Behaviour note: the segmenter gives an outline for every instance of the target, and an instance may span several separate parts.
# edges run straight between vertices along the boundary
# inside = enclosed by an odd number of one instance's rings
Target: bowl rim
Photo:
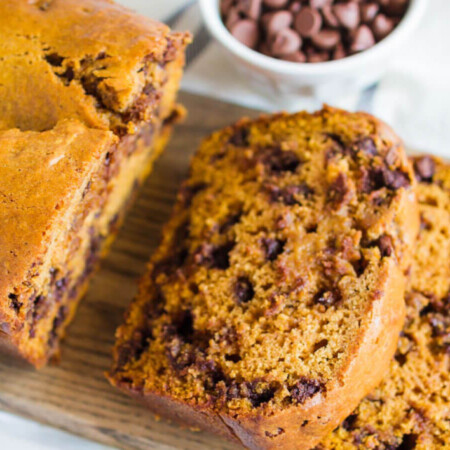
[[[232,36],[224,25],[219,13],[219,0],[199,0],[200,9],[206,25],[211,34],[225,47],[231,52],[241,59],[248,62],[261,69],[279,74],[300,75],[320,75],[332,72],[346,72],[374,60],[393,49],[415,29],[424,13],[428,0],[412,0],[405,15],[395,29],[385,38],[369,49],[339,60],[314,63],[300,63],[284,61],[264,55],[247,47]]]

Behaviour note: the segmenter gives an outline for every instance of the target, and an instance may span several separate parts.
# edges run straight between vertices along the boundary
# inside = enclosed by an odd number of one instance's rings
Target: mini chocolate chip
[[[265,149],[263,152],[262,158],[265,164],[267,164],[273,172],[295,172],[300,164],[299,158],[294,152],[290,151],[284,151],[278,148],[272,149]]]
[[[342,422],[341,426],[347,431],[351,431],[356,428],[355,427],[358,416],[357,414],[351,414]]]
[[[380,250],[382,258],[383,257],[389,257],[393,255],[394,251],[393,243],[391,237],[387,235],[383,235],[379,238],[378,242],[378,246]]]
[[[294,52],[298,51],[302,43],[300,36],[293,30],[289,28],[285,28],[280,30],[275,34],[273,36],[270,43],[270,50],[274,56],[281,56],[291,54]]]
[[[338,44],[340,37],[339,31],[334,30],[322,30],[310,38],[315,46],[323,50],[330,50],[334,48]]]
[[[325,5],[322,9],[322,14],[326,25],[333,28],[338,28],[339,26],[339,22],[337,18],[334,14],[332,10],[332,6],[330,5]]]
[[[246,303],[252,300],[254,296],[254,291],[251,281],[246,277],[239,277],[236,282],[235,287],[235,294],[238,304]]]
[[[194,261],[198,264],[206,265],[212,268],[220,269],[224,270],[228,268],[230,264],[229,261],[229,254],[235,245],[234,242],[228,242],[224,244],[219,246],[214,246],[210,244],[204,244],[195,252],[194,257]]]
[[[365,137],[355,142],[354,146],[357,151],[360,151],[369,156],[374,156],[378,154],[377,148],[373,139],[369,137]]]
[[[237,127],[234,132],[229,139],[229,143],[237,147],[245,147],[249,145],[249,137],[250,133],[248,128],[242,127]]]
[[[308,399],[320,392],[323,391],[324,387],[318,380],[313,379],[309,379],[305,377],[301,377],[299,381],[292,387],[290,391],[292,399],[298,404],[302,404]]]
[[[297,204],[302,204],[298,196],[303,196],[307,198],[314,193],[312,189],[307,185],[305,184],[298,185],[293,185],[287,186],[283,188],[273,185],[269,185],[266,187],[270,195],[272,201],[277,202],[282,202],[287,205],[290,206]]]
[[[261,392],[257,392],[255,388],[256,388],[256,383],[252,384],[250,383],[246,383],[249,390],[249,399],[253,407],[257,408],[273,399],[275,394],[275,390],[269,387]]]
[[[279,11],[265,14],[262,18],[267,34],[270,36],[275,34],[283,29],[289,28],[293,21],[293,14],[289,11],[282,10],[284,11]]]
[[[230,242],[225,244],[214,249],[212,253],[212,267],[215,268],[224,270],[228,268],[230,264],[229,259],[229,254],[234,246],[234,242]]]
[[[400,445],[401,446],[396,447],[396,450],[413,450],[416,448],[418,439],[418,434],[414,434],[410,433],[412,434],[407,434],[403,435],[402,441]]]
[[[298,13],[295,18],[295,28],[299,34],[303,37],[308,38],[318,33],[321,28],[322,24],[322,18],[319,12],[313,8],[307,7],[302,7]]]
[[[328,192],[328,201],[332,204],[333,208],[340,208],[349,201],[350,197],[350,188],[345,174],[339,173],[335,180],[330,184]]]
[[[415,159],[414,163],[414,167],[417,177],[420,182],[431,182],[436,170],[435,162],[433,158],[429,156],[424,156],[419,158]]]
[[[231,30],[234,25],[241,20],[241,14],[238,8],[237,7],[233,7],[231,8],[230,8],[227,14],[225,25],[228,30]]]
[[[332,59],[335,60],[343,59],[343,58],[347,56],[347,52],[345,51],[344,47],[340,42],[336,47],[332,55]]]
[[[391,33],[394,27],[394,23],[393,20],[389,18],[382,14],[378,14],[375,18],[372,24],[372,29],[375,36],[377,40],[381,40]]]
[[[314,303],[316,303],[324,306],[327,308],[334,305],[338,303],[341,299],[342,298],[339,290],[338,289],[335,289],[331,290],[327,290],[319,292],[314,298]]]
[[[408,355],[397,352],[395,355],[395,359],[399,364],[400,367],[403,367],[407,361],[407,356]]]
[[[256,20],[258,19],[261,13],[262,0],[238,0],[237,3],[237,8],[246,16],[251,19]]]
[[[238,363],[242,359],[240,355],[238,354],[231,354],[229,355],[225,355],[225,360],[230,361],[236,363]]]
[[[297,51],[295,52],[287,55],[283,55],[281,58],[282,60],[291,62],[302,63],[306,62],[306,56],[303,52],[299,51]]]
[[[274,432],[265,431],[265,435],[270,438],[274,438],[286,432],[285,431],[283,428],[279,427],[278,427],[276,431]]]
[[[359,8],[357,3],[353,2],[347,3],[341,3],[333,6],[332,10],[339,22],[343,27],[353,31],[359,24],[360,20],[360,13]]]
[[[12,293],[11,292],[8,296],[8,297],[10,301],[10,307],[17,313],[15,314],[19,314],[22,306],[23,306],[23,303],[18,300],[18,296],[16,294]]]
[[[239,20],[238,22],[234,23],[230,30],[231,34],[240,42],[250,48],[255,49],[258,43],[259,39],[259,31],[257,22],[253,20],[249,19]]]
[[[56,53],[52,53],[44,56],[45,60],[51,65],[55,67],[61,67],[64,60],[64,57],[61,56]]]
[[[395,190],[399,189],[403,187],[405,188],[410,186],[409,175],[399,170],[392,171],[388,169],[384,169],[382,172],[383,179],[386,186],[391,188]]]
[[[269,261],[273,261],[283,252],[286,241],[281,240],[279,239],[267,238],[263,238],[262,241],[265,251],[266,257]]]
[[[361,10],[361,18],[362,22],[367,24],[372,22],[375,18],[379,11],[379,5],[376,3],[370,3],[366,4],[363,4],[360,6]]]
[[[370,48],[376,44],[375,39],[373,33],[367,25],[361,25],[354,34],[350,47],[351,52],[355,53],[366,50]]]

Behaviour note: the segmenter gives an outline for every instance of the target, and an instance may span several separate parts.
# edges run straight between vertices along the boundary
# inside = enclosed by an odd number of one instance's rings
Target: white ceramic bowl
[[[402,20],[392,33],[373,47],[367,50],[340,60],[318,63],[297,63],[282,61],[266,56],[247,47],[234,38],[228,31],[221,20],[219,9],[219,0],[199,0],[200,8],[207,27],[216,40],[224,47],[239,71],[243,72],[254,88],[273,100],[275,105],[292,103],[293,108],[300,95],[303,99],[307,97],[319,102],[336,102],[340,98],[356,93],[380,80],[397,53],[416,30],[427,4],[429,0],[412,0],[407,12]]]

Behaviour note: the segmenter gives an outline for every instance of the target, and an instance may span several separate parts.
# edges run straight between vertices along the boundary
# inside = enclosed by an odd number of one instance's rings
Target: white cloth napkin
[[[381,82],[375,92],[372,106],[367,105],[366,109],[388,122],[403,138],[411,148],[436,153],[450,158],[450,0],[430,0],[430,6],[419,32],[413,39],[413,45],[394,62],[391,70]],[[211,43],[187,71],[183,83],[183,89],[189,91],[264,110],[272,110],[270,102],[256,92],[241,76],[226,59],[217,44]],[[63,448],[69,450],[98,450],[106,448],[68,434],[0,411],[0,448],[7,450],[13,449],[24,450],[58,450]],[[163,20],[185,4],[187,0],[117,0],[122,4],[156,19]],[[178,26],[194,31],[198,28],[199,15],[198,11],[191,12]],[[359,104],[360,93],[357,93],[336,106],[354,110]]]

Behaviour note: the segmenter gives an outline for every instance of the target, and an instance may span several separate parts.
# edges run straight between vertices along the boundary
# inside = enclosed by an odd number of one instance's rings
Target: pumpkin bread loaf
[[[378,449],[425,450],[450,448],[450,166],[435,158],[426,156],[415,158],[414,165],[419,182],[418,195],[421,220],[421,227],[415,256],[411,269],[406,301],[407,305],[407,319],[401,335],[395,357],[391,363],[389,371],[381,385],[365,398],[355,410],[317,449],[326,450]]]
[[[404,318],[404,270],[408,268],[419,224],[415,193],[415,181],[400,141],[386,126],[370,116],[327,108],[317,113],[282,114],[251,121],[245,120],[214,134],[204,142],[192,162],[189,179],[183,184],[172,218],[164,229],[162,243],[152,258],[138,295],[127,313],[125,324],[118,329],[110,380],[115,385],[149,405],[153,411],[188,426],[209,429],[249,448],[310,448],[335,427],[356,407],[360,400],[380,382],[393,356]]]
[[[173,124],[182,111],[175,101],[184,61],[184,49],[190,38],[187,34],[171,32],[167,26],[140,16],[108,0],[0,0],[0,124],[4,172],[8,171],[8,164],[15,164],[14,152],[9,159],[7,153],[20,145],[32,160],[21,169],[13,165],[10,178],[1,181],[4,202],[11,200],[17,209],[17,240],[23,237],[25,254],[19,254],[16,242],[3,239],[12,232],[8,210],[0,211],[0,228],[5,231],[0,248],[0,259],[11,265],[2,269],[2,293],[0,305],[0,339],[6,347],[19,350],[20,354],[39,367],[58,354],[58,342],[71,318],[97,260],[106,250],[124,215],[124,211],[167,141]],[[75,178],[61,172],[64,194],[52,190],[53,171],[60,168],[70,169],[83,162],[74,157],[69,168],[63,164],[71,158],[72,146],[81,144],[104,162]],[[24,202],[30,199],[16,168],[36,189],[36,211],[42,211],[42,225],[47,231],[37,249],[27,248],[26,231],[35,232]],[[45,166],[54,152],[59,152],[63,161],[49,168]],[[58,212],[50,213],[51,205],[58,205]],[[63,218],[62,201],[69,215]],[[63,195],[71,196],[67,205]],[[80,201],[77,208],[70,202]],[[89,241],[91,252],[85,252]],[[33,243],[39,235],[33,234]]]

